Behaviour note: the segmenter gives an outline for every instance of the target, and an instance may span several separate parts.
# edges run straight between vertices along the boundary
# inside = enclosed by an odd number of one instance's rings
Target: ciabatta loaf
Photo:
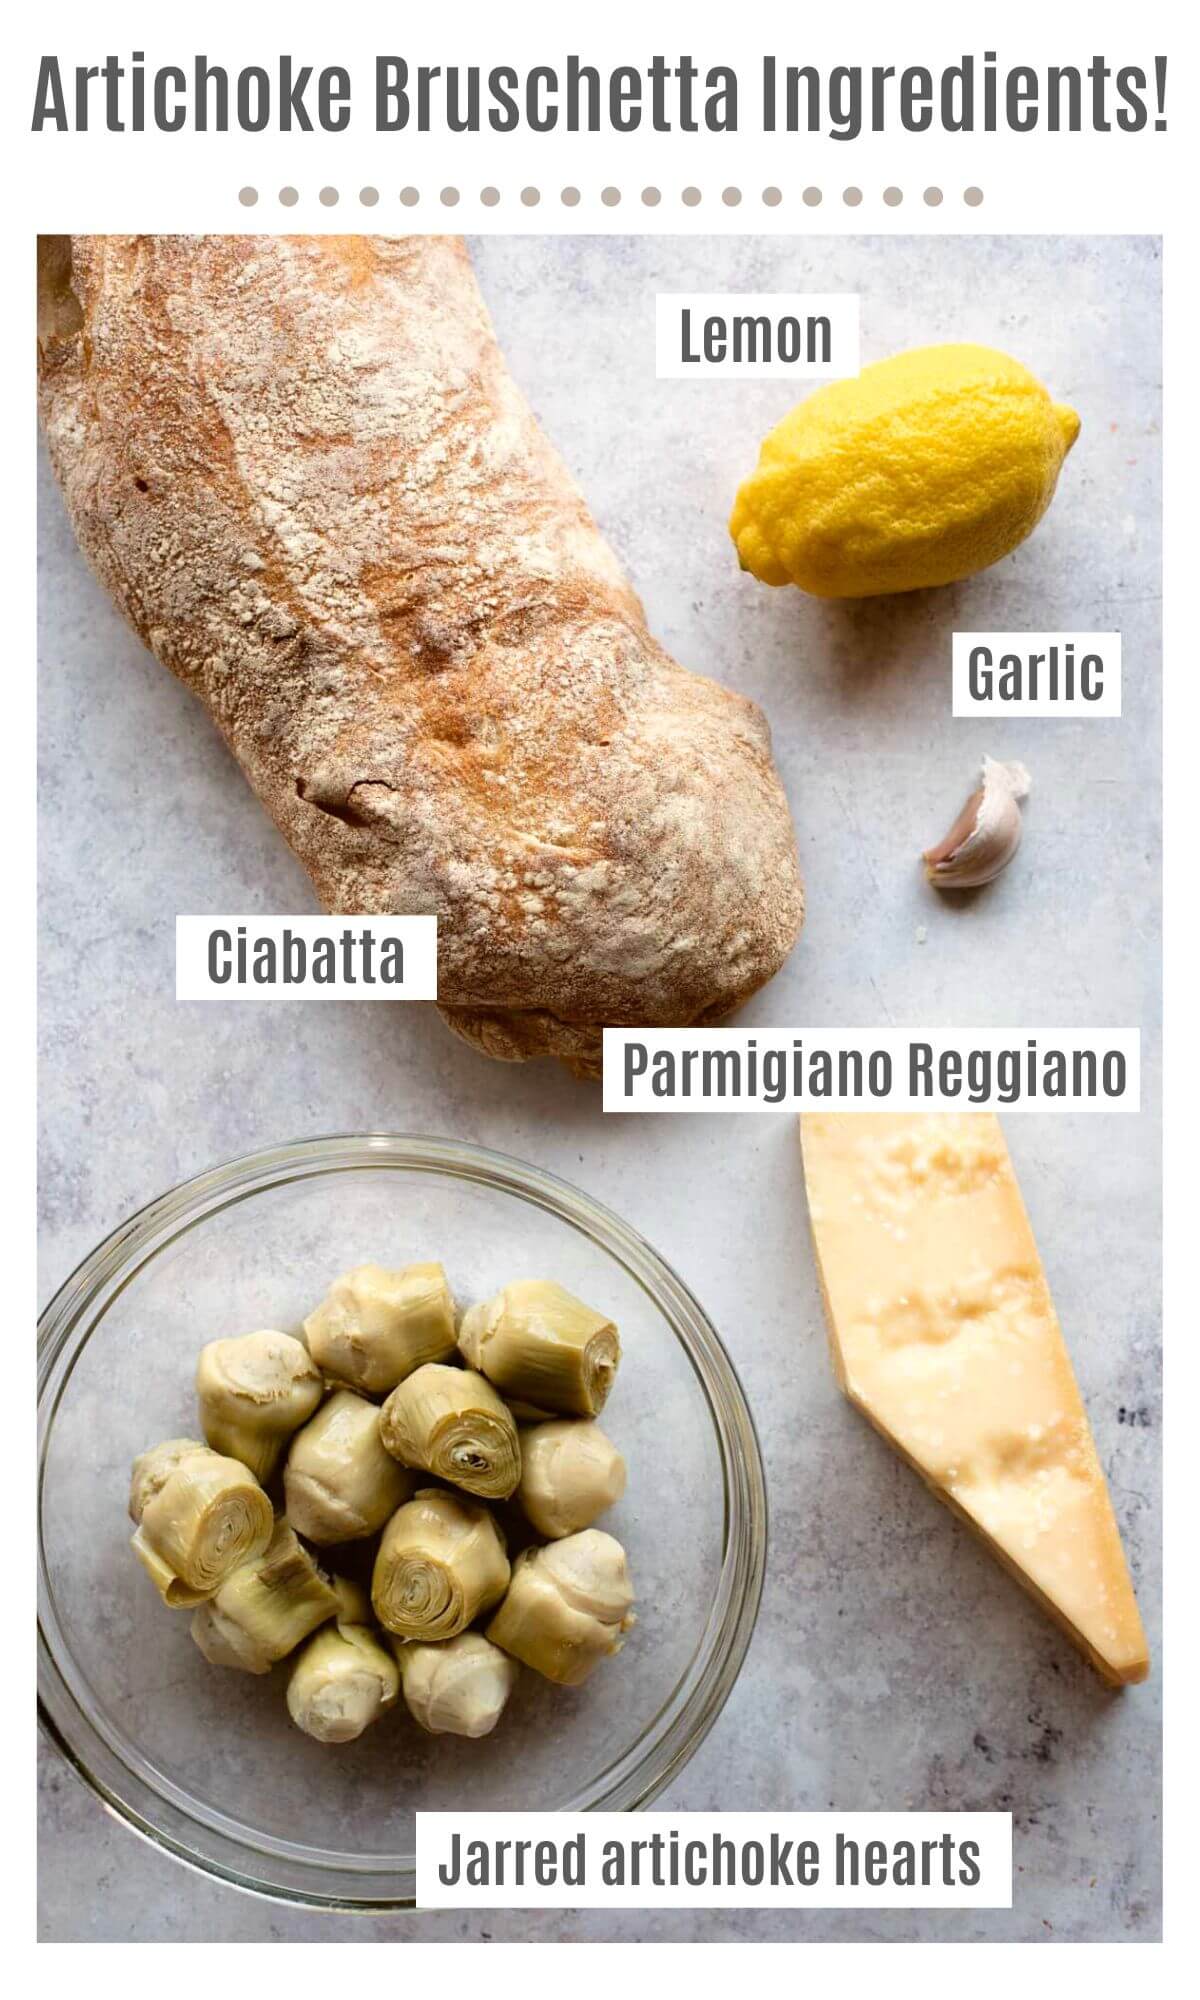
[[[676,665],[650,637],[639,602],[505,367],[461,241],[444,238],[104,237],[47,238],[41,249],[39,343],[42,411],[50,450],[83,551],[148,647],[200,696],[330,912],[437,914],[440,1006],[452,1028],[496,1057],[555,1054],[583,1073],[596,1072],[604,1024],[686,1024],[725,1016],[774,973],[796,939],[803,908],[791,823],[761,714],[749,701]]]

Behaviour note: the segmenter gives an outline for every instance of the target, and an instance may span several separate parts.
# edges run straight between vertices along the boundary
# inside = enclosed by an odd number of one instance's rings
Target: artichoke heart
[[[485,1499],[504,1499],[516,1491],[522,1463],[515,1419],[490,1383],[474,1370],[427,1363],[395,1388],[380,1412],[379,1434],[386,1451],[404,1464],[428,1472]]]
[[[181,1438],[168,1440],[137,1457],[133,1462],[128,1512],[135,1524],[140,1524],[146,1503],[158,1493],[184,1458],[211,1449],[203,1440]]]
[[[586,1420],[562,1419],[539,1424],[521,1431],[522,1474],[517,1496],[532,1527],[548,1539],[560,1539],[587,1528],[623,1495],[627,1479],[624,1458],[596,1423]]]
[[[515,1661],[478,1632],[465,1632],[448,1642],[432,1645],[393,1641],[406,1704],[417,1723],[430,1734],[446,1733],[476,1739],[489,1734],[497,1724],[516,1683],[519,1669]]]
[[[285,1518],[278,1518],[270,1544],[260,1557],[238,1568],[194,1614],[190,1630],[197,1645],[211,1664],[232,1667],[258,1674],[266,1673],[320,1625],[339,1614],[339,1599],[331,1580],[324,1574]]]
[[[362,1625],[370,1628],[374,1623],[369,1591],[355,1580],[344,1576],[332,1576],[331,1581],[338,1603],[337,1620],[340,1625]]]
[[[265,1551],[274,1530],[274,1513],[269,1499],[245,1464],[204,1447],[180,1454],[166,1478],[157,1480],[165,1462],[159,1455],[175,1448],[178,1440],[136,1461],[131,1502],[141,1510],[131,1546],[171,1608],[192,1608],[211,1597],[229,1574]]]
[[[486,1637],[507,1652],[557,1684],[581,1686],[601,1659],[618,1653],[635,1621],[632,1611],[633,1595],[624,1549],[612,1536],[591,1528],[544,1547],[525,1550],[514,1565],[509,1590],[486,1630]]]
[[[368,1625],[357,1623],[337,1622],[318,1631],[299,1652],[289,1679],[286,1700],[291,1719],[304,1732],[322,1743],[341,1743],[353,1740],[397,1702],[400,1684],[399,1667]]]
[[[442,1264],[422,1262],[396,1271],[367,1263],[344,1274],[332,1286],[326,1298],[303,1323],[311,1354],[330,1379],[372,1395],[385,1393],[426,1362],[445,1360],[455,1349],[455,1307]]]
[[[204,1436],[213,1449],[241,1460],[263,1484],[272,1477],[288,1437],[310,1418],[323,1398],[324,1386],[320,1371],[301,1342],[281,1332],[262,1330],[241,1337],[211,1341],[202,1349],[196,1373],[196,1387]]]
[[[321,1547],[368,1537],[381,1529],[392,1513],[412,1494],[416,1480],[385,1448],[380,1435],[380,1413],[376,1406],[351,1390],[336,1390],[292,1440],[284,1470],[287,1515],[296,1531]]]
[[[383,1534],[375,1562],[371,1596],[376,1619],[389,1631],[404,1638],[431,1641],[452,1639],[500,1601],[509,1583],[510,1567],[501,1533],[487,1507],[441,1489],[422,1489],[393,1515]]]
[[[618,1330],[611,1320],[578,1300],[557,1283],[541,1280],[519,1280],[508,1285],[487,1302],[471,1307],[463,1317],[458,1346],[469,1365],[484,1374],[507,1398],[560,1414],[590,1417],[599,1414],[608,1396],[621,1358]]]

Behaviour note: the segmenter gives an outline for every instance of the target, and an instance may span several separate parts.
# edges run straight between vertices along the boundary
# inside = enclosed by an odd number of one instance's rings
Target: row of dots
[[[538,206],[544,197],[541,190],[530,185],[520,190],[519,202],[528,209]],[[726,207],[738,207],[747,197],[739,187],[731,186],[724,189],[719,198]],[[650,185],[641,190],[639,199],[644,206],[657,207],[664,198],[661,189]],[[847,207],[859,207],[864,199],[863,189],[852,185],[842,190],[841,200]],[[704,200],[700,189],[689,185],[678,196],[684,206],[695,209]],[[623,199],[622,191],[613,185],[602,189],[599,200],[608,208],[616,208]],[[899,207],[906,197],[898,186],[889,186],[882,191],[882,202],[891,208]],[[447,186],[434,198],[444,207],[455,207],[461,199],[459,188]],[[579,189],[570,185],[560,190],[559,199],[565,207],[577,207],[583,198]],[[768,207],[778,207],[783,201],[782,189],[770,185],[761,191],[761,202]],[[801,200],[810,209],[821,205],[825,197],[822,189],[809,186],[802,191]],[[943,189],[933,186],[925,188],[922,198],[926,206],[939,207],[946,198]],[[485,207],[495,207],[501,202],[501,191],[492,185],[481,189],[479,199]],[[400,191],[399,200],[406,207],[416,207],[422,199],[419,189],[408,185]],[[324,207],[335,207],[341,198],[338,188],[326,186],[319,191],[318,199]],[[365,207],[375,207],[380,199],[379,189],[368,185],[359,191],[358,200]],[[983,191],[975,185],[963,189],[962,200],[967,206],[977,207],[984,201]],[[299,190],[288,185],[279,190],[278,201],[285,207],[295,206],[300,200]],[[259,191],[250,185],[240,189],[239,200],[244,207],[254,207],[259,201]]]

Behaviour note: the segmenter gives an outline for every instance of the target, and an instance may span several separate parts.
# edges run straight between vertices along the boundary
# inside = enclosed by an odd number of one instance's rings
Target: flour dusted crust
[[[50,451],[83,551],[152,652],[200,696],[330,912],[437,914],[440,1009],[454,1030],[497,1058],[556,1054],[580,1073],[597,1073],[603,1025],[681,1025],[725,1016],[775,972],[797,936],[804,911],[790,818],[760,711],[746,699],[675,664],[649,636],[640,604],[505,367],[461,241],[452,238],[107,236],[45,239],[40,257],[39,344],[42,413]]]

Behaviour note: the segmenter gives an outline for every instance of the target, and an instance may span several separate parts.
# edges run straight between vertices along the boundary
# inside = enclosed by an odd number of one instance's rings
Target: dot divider
[[[653,209],[673,199],[657,186],[647,186],[629,198]],[[681,188],[675,198],[685,208],[696,209],[706,200],[702,189],[690,184]],[[737,185],[727,186],[720,190],[719,203],[728,208],[736,208],[751,197]],[[599,204],[613,210],[624,200],[624,191],[611,183],[599,190]],[[759,198],[763,206],[776,209],[785,203],[785,192],[774,184],[763,188]],[[799,200],[808,209],[819,207],[825,199],[825,190],[811,184],[800,191]],[[879,198],[885,207],[898,208],[905,200],[904,190],[894,183],[882,189]],[[576,208],[586,200],[580,188],[568,184],[561,189],[558,198],[563,207]],[[861,188],[851,184],[841,191],[841,201],[845,207],[858,208],[868,199]],[[483,207],[495,208],[505,200],[502,190],[492,184],[481,189],[478,198]],[[519,190],[518,201],[526,209],[539,206],[544,191],[529,184]],[[462,198],[461,189],[447,184],[434,198],[442,207],[456,207]],[[421,190],[409,184],[399,190],[398,199],[403,207],[416,208],[423,199]],[[940,207],[947,197],[942,187],[928,186],[920,196],[926,208]],[[329,184],[318,190],[317,199],[323,207],[335,207],[341,199],[340,190]],[[364,207],[376,207],[382,199],[379,188],[368,185],[359,190],[357,200]],[[278,191],[277,201],[284,207],[295,207],[301,200],[300,190],[287,184]],[[965,206],[976,208],[984,203],[984,190],[972,184],[963,190],[961,198]],[[241,207],[255,207],[261,198],[258,188],[247,184],[237,192]]]

